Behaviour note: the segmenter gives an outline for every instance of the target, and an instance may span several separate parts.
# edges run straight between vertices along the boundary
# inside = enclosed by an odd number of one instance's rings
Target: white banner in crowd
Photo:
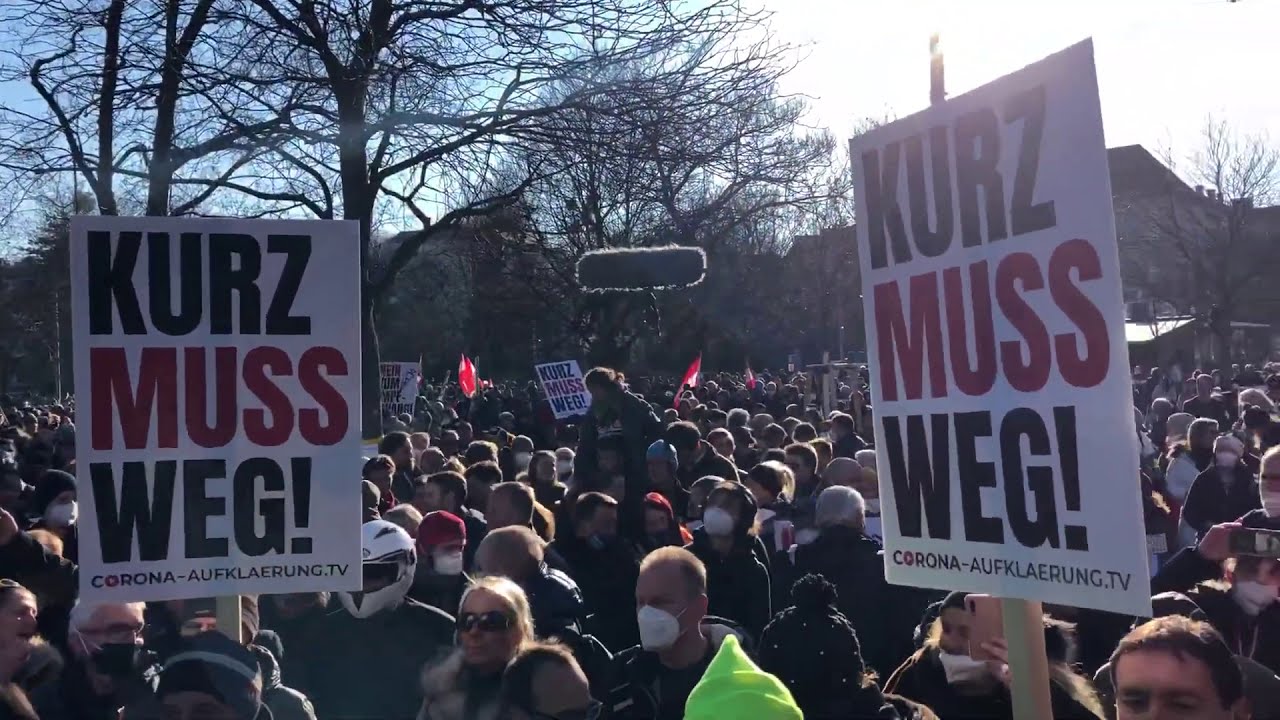
[[[380,393],[381,409],[384,417],[389,414],[395,416],[414,413],[420,380],[422,376],[420,362],[384,362],[379,365],[380,375]]]
[[[71,258],[75,376],[79,411],[80,597],[87,601],[150,601],[244,594],[361,589],[360,490],[360,357],[359,239],[355,222],[99,217],[76,216],[72,221]]]
[[[563,361],[536,365],[535,370],[557,420],[584,415],[590,408],[591,396],[586,388],[582,372],[576,360]]]
[[[981,88],[851,140],[859,221],[856,228],[867,314],[887,578],[893,583],[1027,599],[1141,615],[1150,612],[1148,554],[1139,492],[1138,457],[1110,185],[1091,41],[1086,41]]]

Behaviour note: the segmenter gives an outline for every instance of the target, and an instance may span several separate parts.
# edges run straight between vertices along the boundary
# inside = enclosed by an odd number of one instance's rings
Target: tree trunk
[[[361,405],[362,431],[364,439],[378,437],[382,434],[382,420],[380,404],[379,377],[380,352],[376,324],[376,304],[366,282],[362,283],[361,306],[362,325],[361,330]]]

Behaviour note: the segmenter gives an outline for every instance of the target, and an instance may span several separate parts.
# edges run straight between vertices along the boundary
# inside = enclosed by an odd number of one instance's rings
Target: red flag
[[[458,370],[458,383],[462,391],[466,397],[473,397],[477,388],[477,378],[476,369],[472,361],[462,354]]]
[[[753,391],[756,387],[757,382],[754,374],[749,364],[746,368],[746,385],[748,389]]]
[[[698,377],[700,373],[701,357],[700,352],[685,373],[677,392],[674,403],[674,407],[678,408],[683,392],[686,388],[698,387]]]

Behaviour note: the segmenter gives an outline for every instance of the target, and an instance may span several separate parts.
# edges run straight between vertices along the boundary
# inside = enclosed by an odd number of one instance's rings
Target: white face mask
[[[948,684],[962,684],[972,682],[984,678],[988,672],[987,666],[982,662],[973,659],[967,655],[958,655],[940,651],[939,655]]]
[[[1278,592],[1277,587],[1249,580],[1236,581],[1232,588],[1232,595],[1236,602],[1245,613],[1251,617],[1257,615],[1277,600]]]
[[[671,647],[679,638],[681,634],[678,619],[686,610],[674,616],[667,612],[651,606],[642,606],[639,610],[637,616],[639,632],[642,647],[649,651],[659,651]]]
[[[1235,453],[1227,451],[1221,451],[1214,454],[1217,467],[1224,469],[1233,468],[1239,459]]]
[[[865,511],[867,514],[878,515],[881,513],[880,498],[865,499]]]
[[[570,475],[573,471],[573,460],[559,460],[556,464],[557,475],[564,476]]]
[[[463,572],[464,566],[463,553],[459,552],[455,553],[449,553],[433,554],[432,562],[434,570],[437,574],[455,576]]]
[[[1272,517],[1280,517],[1280,492],[1269,492],[1263,491],[1260,495],[1261,503],[1267,516]]]
[[[533,454],[520,452],[513,455],[513,459],[516,467],[520,470],[526,470],[530,463]]]
[[[703,517],[703,525],[709,535],[722,537],[732,535],[734,528],[734,521],[732,516],[722,508],[714,507],[705,510]]]
[[[78,503],[75,501],[55,504],[49,506],[46,510],[44,518],[48,526],[55,528],[66,528],[72,526],[78,518]]]

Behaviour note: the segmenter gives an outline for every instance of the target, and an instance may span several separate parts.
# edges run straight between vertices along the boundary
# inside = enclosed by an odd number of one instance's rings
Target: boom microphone
[[[583,290],[590,292],[639,292],[690,287],[699,284],[705,276],[706,256],[702,249],[694,247],[666,246],[649,248],[621,248],[590,251],[582,256],[576,266],[577,281]]]

